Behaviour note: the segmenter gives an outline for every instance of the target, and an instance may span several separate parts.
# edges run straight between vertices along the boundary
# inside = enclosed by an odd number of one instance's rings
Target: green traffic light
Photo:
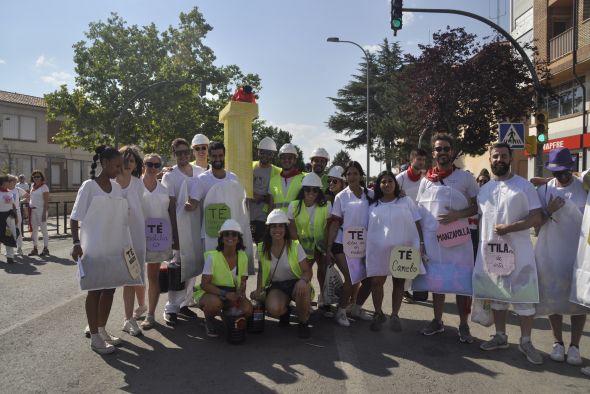
[[[547,138],[545,134],[539,134],[537,137],[538,142],[543,143],[545,143]]]
[[[402,25],[402,20],[400,19],[392,19],[392,28],[395,29],[400,29]]]

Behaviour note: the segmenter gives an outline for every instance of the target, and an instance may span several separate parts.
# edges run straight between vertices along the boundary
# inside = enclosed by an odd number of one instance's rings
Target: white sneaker
[[[113,336],[108,333],[104,327],[98,329],[98,332],[101,338],[108,344],[115,346],[119,345],[123,342],[120,338]]]
[[[582,359],[578,348],[574,346],[570,346],[568,349],[567,356],[567,362],[568,364],[577,366],[582,364]]]
[[[565,360],[565,350],[564,346],[557,342],[553,344],[553,348],[551,353],[550,356],[551,360],[558,362],[564,362]]]
[[[362,309],[360,305],[355,304],[351,306],[350,312],[350,316],[356,319],[359,319],[364,321],[368,321],[372,320],[372,316]]]
[[[135,310],[133,314],[133,319],[137,320],[141,318],[147,311],[147,306],[145,305],[141,305],[143,306],[138,306]]]
[[[138,325],[136,320],[133,318],[124,321],[124,326],[123,324],[122,330],[128,333],[132,336],[138,336],[142,334],[142,332]]]
[[[581,368],[581,373],[587,376],[590,376],[590,366],[586,366],[588,367]]]
[[[91,345],[91,349],[96,352],[102,355],[106,354],[110,354],[114,352],[116,350],[115,346],[112,345],[106,342],[102,337],[98,336],[97,336],[93,338],[92,337]]]
[[[90,330],[89,325],[87,325],[84,330],[84,335],[88,338],[92,337],[91,336],[91,334]]]
[[[345,327],[349,327],[350,323],[347,317],[345,309],[339,308],[336,314],[335,318],[337,323],[341,326]]]

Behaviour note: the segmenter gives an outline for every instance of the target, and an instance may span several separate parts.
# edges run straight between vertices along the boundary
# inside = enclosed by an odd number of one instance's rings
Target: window
[[[59,164],[52,164],[51,167],[51,185],[57,186],[61,185],[61,165]]]
[[[32,141],[36,141],[36,118],[11,114],[1,114],[1,124],[0,122],[3,138],[10,139]]]
[[[549,118],[553,119],[577,113],[581,113],[583,109],[582,93],[582,89],[577,82],[573,81],[555,88],[555,97],[547,99],[547,109]]]
[[[71,174],[72,184],[75,185],[80,185],[81,183],[81,172],[82,170],[80,161],[72,161],[71,164]]]
[[[590,18],[590,0],[584,0],[583,3],[583,20]]]

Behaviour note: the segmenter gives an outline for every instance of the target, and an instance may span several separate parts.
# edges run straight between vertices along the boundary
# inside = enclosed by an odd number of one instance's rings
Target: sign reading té
[[[524,123],[498,123],[499,141],[506,143],[510,145],[512,149],[524,149],[524,142],[525,138],[524,131]]]
[[[172,233],[170,223],[166,219],[160,218],[148,218],[146,221],[145,235],[146,235],[146,250],[156,252],[165,251],[171,247],[172,243]]]
[[[419,250],[415,248],[402,246],[398,246],[392,250],[390,257],[390,271],[393,277],[397,278],[414,279],[419,273],[421,255]]]
[[[361,258],[365,257],[366,247],[366,229],[362,227],[350,227],[343,230],[343,247],[345,255],[350,258]]]

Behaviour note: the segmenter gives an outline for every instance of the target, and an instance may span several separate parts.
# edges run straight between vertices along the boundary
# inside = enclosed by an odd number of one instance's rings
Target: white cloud
[[[404,26],[408,26],[412,24],[415,20],[415,14],[412,12],[404,12],[403,15],[402,20],[403,18],[403,24]]]
[[[73,76],[70,74],[66,72],[61,71],[59,72],[53,72],[49,75],[41,76],[41,80],[46,83],[55,86],[60,86],[60,85],[69,83],[73,82]]]
[[[379,45],[366,45],[362,47],[364,49],[370,53],[377,53],[381,48],[381,46]]]
[[[35,68],[55,67],[54,60],[54,59],[47,58],[43,55],[40,55],[35,62]]]
[[[0,58],[0,64],[6,64],[6,61],[5,60]]]

